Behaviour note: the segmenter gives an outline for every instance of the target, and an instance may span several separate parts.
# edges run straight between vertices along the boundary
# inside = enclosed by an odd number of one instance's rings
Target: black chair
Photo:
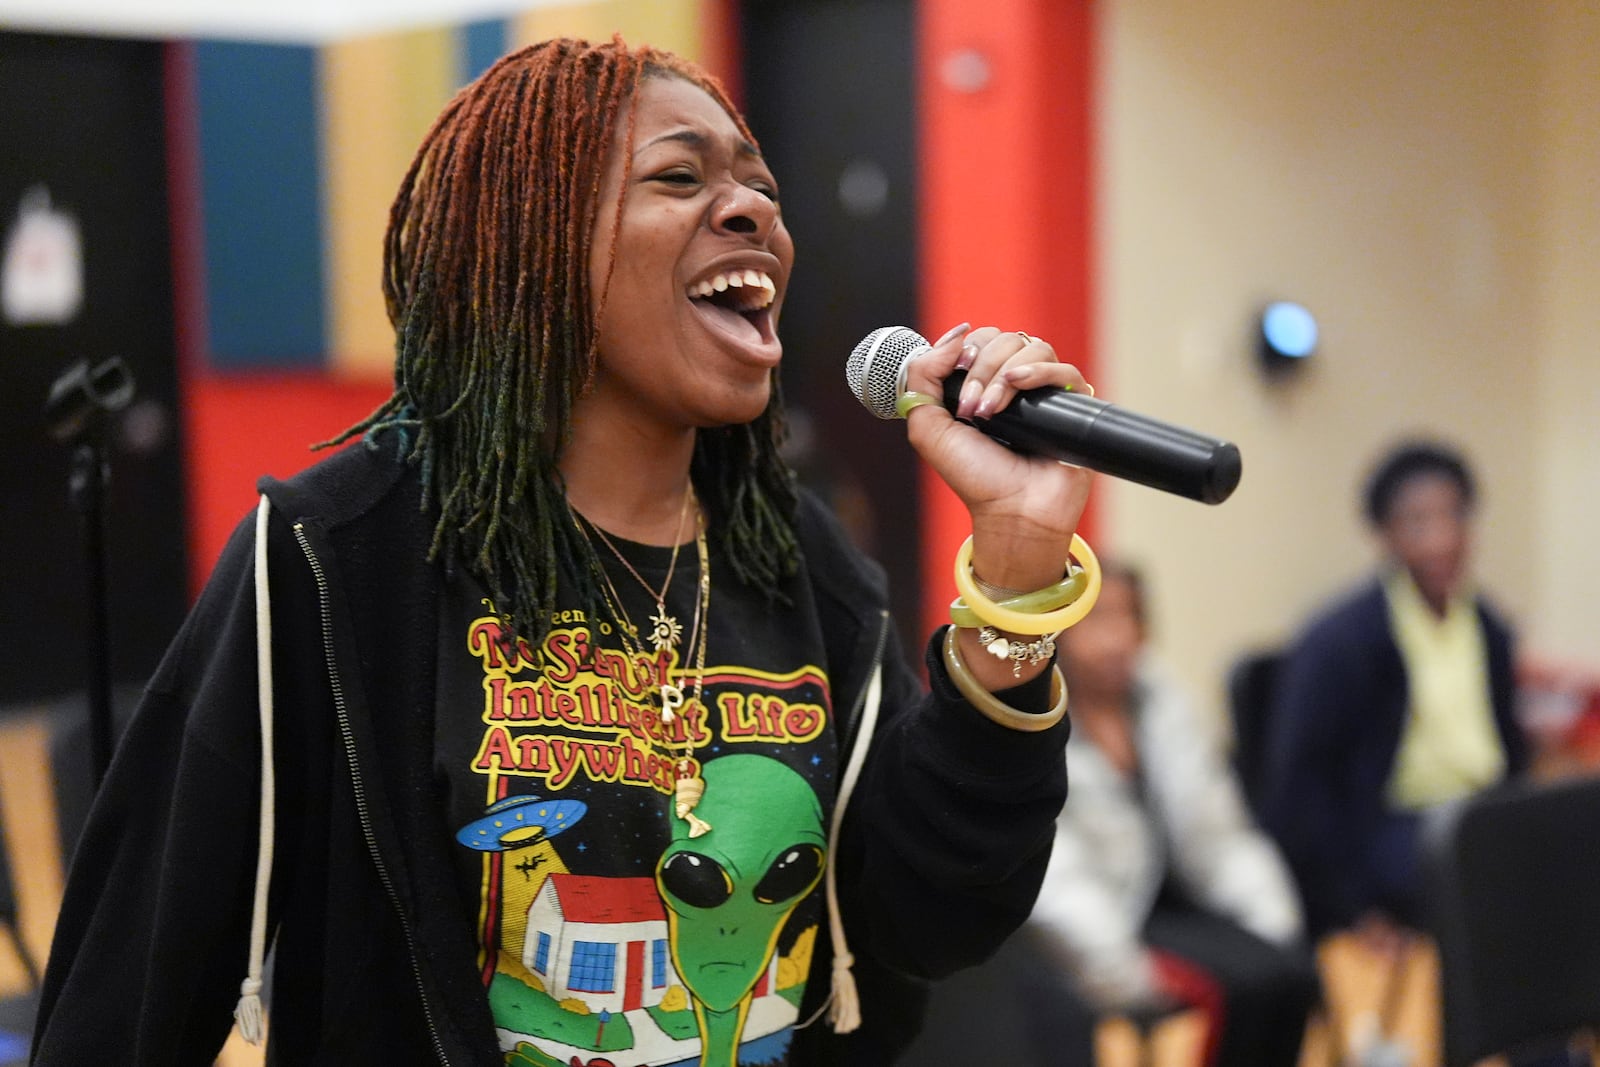
[[[1234,744],[1232,760],[1250,811],[1259,821],[1261,814],[1262,790],[1266,758],[1267,730],[1273,697],[1273,690],[1284,655],[1278,650],[1259,650],[1242,655],[1235,661],[1228,674],[1227,686]]]
[[[1465,1067],[1491,1055],[1535,1053],[1560,1046],[1578,1034],[1600,1029],[1600,776],[1547,784],[1518,783],[1480,794],[1461,803],[1430,827],[1425,852],[1433,929],[1439,947],[1445,1067]]]
[[[1264,823],[1265,781],[1270,720],[1277,684],[1287,653],[1278,648],[1260,648],[1239,655],[1228,672],[1226,686],[1233,737],[1232,763],[1250,813],[1258,823]],[[1392,1032],[1395,1009],[1403,995],[1413,956],[1409,947],[1392,961],[1384,979],[1380,1025],[1382,1036]],[[1325,992],[1312,1017],[1328,1030],[1327,1062],[1333,1066],[1345,1057],[1343,1025],[1338,1011]]]

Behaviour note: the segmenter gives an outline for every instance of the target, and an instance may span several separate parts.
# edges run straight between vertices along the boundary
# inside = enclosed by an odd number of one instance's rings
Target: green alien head
[[[769,962],[780,933],[795,905],[815,886],[823,871],[826,843],[820,803],[808,783],[790,767],[765,756],[742,754],[711,760],[702,769],[707,788],[697,810],[715,829],[699,838],[689,839],[687,823],[674,818],[674,838],[658,863],[655,880],[669,911],[669,937],[676,968],[684,983],[709,1012],[726,1012],[740,1007]]]

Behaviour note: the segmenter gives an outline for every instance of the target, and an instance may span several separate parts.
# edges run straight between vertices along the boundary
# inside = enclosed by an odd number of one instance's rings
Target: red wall
[[[387,383],[344,383],[323,374],[223,375],[208,372],[185,375],[184,392],[190,523],[191,590],[198,591],[235,525],[256,506],[256,480],[265,474],[285,478],[320,458],[309,448],[362,419],[390,395]]]
[[[1088,0],[921,0],[918,6],[918,93],[921,197],[919,212],[923,319],[930,337],[961,321],[1021,329],[1051,342],[1062,358],[1078,365],[1092,383],[1095,364],[1092,337],[1093,6]],[[970,530],[963,507],[931,472],[924,471],[924,624],[930,627],[948,620],[948,605],[955,593],[950,567],[957,547]],[[1080,532],[1093,535],[1092,505]],[[976,67],[987,80],[972,78]]]

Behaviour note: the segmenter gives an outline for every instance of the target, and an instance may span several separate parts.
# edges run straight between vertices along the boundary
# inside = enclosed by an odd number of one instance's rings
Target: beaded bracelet
[[[988,653],[999,659],[1010,661],[1014,677],[1020,677],[1022,664],[1036,665],[1053,657],[1056,651],[1055,639],[1058,635],[1054,633],[1042,635],[1031,641],[1007,638],[992,627],[984,626],[978,629],[978,639]]]
[[[1007,705],[984,687],[971,672],[957,646],[957,628],[949,627],[943,643],[943,657],[947,673],[961,695],[981,714],[1000,725],[1013,730],[1025,732],[1039,732],[1049,729],[1064,717],[1068,703],[1067,686],[1059,664],[1052,665],[1051,694],[1053,705],[1047,712],[1040,714],[1024,712]]]
[[[996,598],[992,593],[988,594],[1002,606],[1012,610],[1032,614],[1059,609],[1076,601],[1084,592],[1088,583],[1088,574],[1082,567],[1073,567],[1061,581],[1038,590],[1017,594],[1005,599]],[[966,628],[978,628],[987,624],[967,604],[963,598],[957,596],[950,605],[950,619],[955,625]],[[974,580],[982,585],[981,579],[974,576]]]
[[[969,535],[957,553],[954,569],[955,583],[966,605],[983,623],[1011,633],[1034,636],[1065,630],[1085,617],[1097,601],[1101,586],[1102,574],[1099,562],[1089,545],[1079,535],[1073,534],[1070,553],[1080,562],[1087,577],[1087,585],[1076,599],[1055,610],[1026,612],[1013,609],[984,595],[974,582],[971,565],[974,539]]]

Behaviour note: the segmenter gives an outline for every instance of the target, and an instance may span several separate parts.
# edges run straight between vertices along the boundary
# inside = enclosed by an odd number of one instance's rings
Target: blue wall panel
[[[195,54],[204,228],[207,318],[212,364],[227,369],[321,366],[325,358],[322,213],[319,189],[316,53],[310,46],[207,41],[196,44]]]
[[[503,18],[465,23],[458,31],[461,38],[461,68],[458,72],[458,84],[464,85],[475,79],[507,51],[510,26]]]

